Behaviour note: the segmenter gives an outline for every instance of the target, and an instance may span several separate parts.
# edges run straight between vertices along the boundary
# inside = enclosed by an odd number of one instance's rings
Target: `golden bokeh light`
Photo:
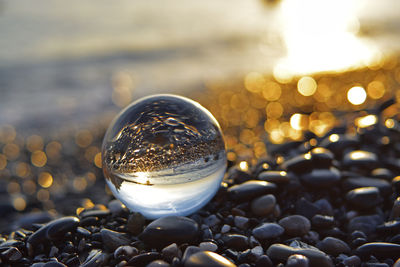
[[[245,161],[241,161],[239,164],[240,171],[241,170],[245,172],[248,171],[249,167],[248,163]]]
[[[245,88],[249,91],[253,93],[257,93],[262,91],[265,83],[266,82],[262,74],[261,74],[257,72],[250,72],[245,76],[244,81]]]
[[[27,181],[24,181],[22,185],[23,191],[25,194],[32,195],[35,193],[36,193],[36,183],[34,181],[30,180],[25,180]]]
[[[17,197],[13,199],[13,204],[14,208],[18,211],[22,211],[25,210],[26,206],[26,200],[21,196],[22,197]]]
[[[78,132],[75,137],[75,141],[78,146],[84,148],[88,147],[92,142],[93,140],[93,136],[91,132],[87,130],[82,130]]]
[[[112,78],[113,91],[112,94],[112,100],[114,104],[122,108],[129,104],[132,101],[134,85],[134,81],[132,77],[128,72],[124,71],[120,71],[120,72],[115,73]]]
[[[280,86],[278,83],[274,82],[270,81],[272,82],[267,82],[263,88],[262,93],[263,96],[266,100],[271,101],[277,101],[281,97],[282,91]]]
[[[20,150],[19,146],[13,143],[7,143],[3,148],[3,153],[7,158],[9,160],[14,160],[18,158],[19,156]]]
[[[383,97],[385,93],[385,87],[383,83],[380,81],[377,80],[370,82],[367,87],[367,92],[369,97],[373,99],[379,99]]]
[[[39,174],[38,181],[39,185],[44,188],[49,188],[53,183],[53,178],[51,174],[47,172],[43,172]]]
[[[364,88],[360,86],[353,86],[347,93],[347,98],[350,103],[354,105],[360,105],[364,103],[367,97],[367,95]]]
[[[284,110],[282,106],[279,102],[272,102],[268,104],[266,108],[266,112],[267,118],[271,118],[276,119],[280,118],[282,115]]]
[[[49,159],[55,159],[59,157],[60,156],[60,152],[62,148],[62,146],[59,142],[55,141],[50,141],[46,146],[46,155],[47,155]]]
[[[290,124],[293,129],[298,130],[302,130],[306,128],[308,124],[308,120],[306,115],[298,114],[300,113],[296,113],[292,115],[290,119]]]
[[[73,181],[73,186],[75,190],[81,192],[85,190],[87,186],[87,182],[85,178],[83,177],[76,177]]]
[[[2,125],[0,128],[0,143],[4,143],[5,144],[10,143],[14,141],[16,137],[16,132],[15,128],[11,125],[7,125],[9,124],[5,125]]]
[[[5,155],[1,154],[0,155],[0,170],[4,170],[6,168],[7,164],[7,159]]]
[[[373,114],[362,117],[356,119],[355,122],[356,125],[361,128],[366,128],[373,125],[377,123],[378,119],[376,115],[371,115]]]
[[[50,198],[50,194],[48,190],[45,189],[41,189],[37,192],[36,196],[39,201],[44,202],[48,201]]]
[[[297,85],[297,89],[300,94],[304,96],[310,96],[312,95],[316,92],[317,88],[317,84],[315,80],[312,77],[306,76],[304,77],[303,77],[299,80]]]
[[[31,135],[33,136],[29,136],[26,140],[26,146],[29,151],[32,152],[39,150],[43,150],[44,145],[42,137],[37,135]]]
[[[101,169],[102,167],[102,165],[101,152],[100,152],[96,154],[94,158],[94,162],[95,166]]]
[[[47,159],[46,154],[42,151],[36,151],[31,154],[31,162],[34,166],[38,167],[42,167],[47,164]]]
[[[23,162],[18,162],[15,168],[16,175],[22,178],[25,178],[29,176],[31,172],[30,167],[27,163]]]

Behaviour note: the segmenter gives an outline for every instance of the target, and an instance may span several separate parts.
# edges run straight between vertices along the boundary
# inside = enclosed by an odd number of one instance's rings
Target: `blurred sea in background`
[[[110,110],[115,112],[131,101],[145,95],[164,92],[186,94],[203,88],[208,81],[225,80],[254,71],[278,75],[288,73],[297,74],[336,70],[365,64],[390,52],[398,52],[400,35],[400,2],[395,0],[376,1],[368,0],[346,1],[286,1],[234,0],[229,1],[215,0],[160,1],[118,0],[113,1],[99,0],[80,1],[44,0],[29,1],[15,0],[0,0],[0,125],[8,124],[35,131],[101,119],[102,114]],[[330,56],[332,48],[340,50],[348,61],[335,65]],[[320,42],[307,40],[307,31],[298,31],[297,27],[305,27],[313,34],[319,35]],[[339,42],[343,47],[330,47],[327,43],[338,37],[344,39]],[[310,5],[321,5],[320,13],[307,13]],[[317,54],[312,58],[322,62],[308,61],[307,56],[310,51]],[[316,47],[305,45],[305,41],[313,43]],[[322,35],[318,26],[324,27]],[[348,35],[341,35],[345,30]]]

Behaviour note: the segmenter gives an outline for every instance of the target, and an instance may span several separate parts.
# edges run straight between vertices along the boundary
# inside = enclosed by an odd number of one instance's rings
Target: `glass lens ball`
[[[216,193],[226,170],[226,152],[222,133],[218,123],[209,111],[196,102],[184,97],[173,95],[155,95],[140,99],[130,105],[120,112],[110,125],[104,137],[102,148],[102,155],[103,171],[108,185],[115,197],[125,204],[130,210],[141,213],[150,220],[164,216],[175,215],[185,216],[193,213],[205,205]]]

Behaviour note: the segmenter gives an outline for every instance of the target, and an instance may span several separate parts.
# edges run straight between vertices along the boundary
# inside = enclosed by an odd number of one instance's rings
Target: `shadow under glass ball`
[[[140,99],[127,107],[113,120],[106,133],[103,141],[102,152],[103,169],[107,183],[114,195],[133,211],[140,212],[146,217],[150,219],[171,215],[189,215],[204,206],[216,193],[226,170],[226,151],[221,129],[213,115],[198,103],[183,97],[172,95],[156,95]]]

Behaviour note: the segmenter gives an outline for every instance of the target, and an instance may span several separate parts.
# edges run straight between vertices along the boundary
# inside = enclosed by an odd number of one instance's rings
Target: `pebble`
[[[327,199],[323,198],[322,198],[318,200],[313,203],[319,208],[319,213],[323,215],[333,216],[333,209],[331,204]]]
[[[367,243],[362,245],[355,250],[355,254],[356,254],[362,259],[366,259],[370,256],[372,255],[380,259],[393,258],[391,259],[396,260],[399,258],[400,252],[400,245],[398,244],[383,242],[370,242],[372,243]]]
[[[257,178],[260,180],[270,182],[279,185],[283,184],[287,184],[290,180],[290,175],[285,171],[279,171],[267,170],[269,171],[264,171],[259,174]]]
[[[126,208],[125,207],[123,203],[117,199],[116,199],[109,201],[107,206],[113,216],[117,216],[121,214]]]
[[[309,201],[303,197],[302,197],[297,201],[296,202],[296,214],[305,216],[306,218],[310,219],[320,211],[319,207],[315,204]]]
[[[208,225],[206,226],[212,227],[219,224],[222,221],[214,214],[211,215],[207,217],[203,220],[204,224]]]
[[[344,254],[349,254],[351,251],[350,247],[343,241],[337,238],[333,237],[325,237],[322,241],[317,244],[317,247],[324,252],[331,255],[336,256],[343,253]]]
[[[128,245],[125,245],[118,247],[114,252],[113,254],[115,259],[116,258],[123,256],[131,257],[138,254],[139,252],[137,248]]]
[[[344,155],[343,160],[342,162],[345,167],[361,167],[364,169],[372,170],[376,167],[378,163],[378,159],[377,155],[371,152],[360,150],[354,150]]]
[[[374,209],[381,201],[380,193],[377,187],[361,187],[361,188],[357,188],[350,191],[346,194],[346,199],[349,204],[353,207],[360,210],[367,210]]]
[[[314,166],[318,166],[318,168],[328,168],[331,166],[334,159],[334,154],[329,150],[325,148],[321,147],[315,147],[310,151],[311,155],[311,158],[313,162]]]
[[[156,260],[151,262],[147,265],[145,266],[147,267],[169,267],[170,265],[170,264],[162,260]]]
[[[21,228],[24,229],[31,230],[35,230],[34,224],[41,224],[46,223],[54,219],[55,219],[54,216],[47,212],[32,212],[30,213],[25,214],[15,222],[12,228],[17,229]]]
[[[183,254],[182,261],[183,262],[184,262],[192,255],[198,252],[202,251],[199,247],[195,246],[187,246]]]
[[[161,253],[164,258],[169,261],[172,261],[173,258],[178,257],[176,258],[181,258],[182,257],[182,253],[180,249],[178,247],[176,243],[173,243],[167,246],[162,249]]]
[[[272,267],[274,266],[270,258],[266,255],[262,255],[262,257],[261,255],[257,261],[256,260],[255,266],[258,267]]]
[[[357,230],[361,231],[367,235],[373,233],[376,229],[378,225],[383,224],[383,220],[380,215],[374,214],[376,215],[367,215],[354,217],[354,218],[350,220],[347,226],[349,232],[352,232]]]
[[[328,169],[314,169],[310,172],[304,174],[300,176],[300,178],[301,182],[305,184],[307,186],[314,188],[325,188],[330,187],[338,183],[341,179],[341,175],[338,169],[332,167]]]
[[[198,239],[199,235],[199,227],[197,223],[193,220],[189,218],[180,216],[169,216],[160,218],[150,223],[138,237],[147,244],[151,246],[158,247],[163,247],[172,243],[176,243],[178,244],[185,243],[193,243]]]
[[[92,210],[86,210],[80,213],[79,216],[81,218],[91,217],[104,218],[110,215],[112,215],[111,214],[110,210],[106,209],[96,209]]]
[[[223,234],[229,232],[231,230],[231,226],[226,224],[225,224],[221,227],[221,231],[219,231]]]
[[[320,266],[332,267],[334,266],[330,258],[323,252],[315,248],[295,248],[282,244],[273,244],[267,249],[267,254],[272,260],[276,260],[281,262],[285,262],[291,255],[298,254],[305,256],[309,259],[310,267],[322,267]]]
[[[236,265],[227,259],[220,255],[216,253],[208,251],[202,251],[192,255],[186,260],[184,262],[184,267],[202,267],[206,266],[215,267],[235,267]]]
[[[104,253],[100,250],[96,249],[94,249],[90,251],[87,257],[80,267],[86,267],[101,266],[105,264],[108,260],[109,256],[108,254]]]
[[[235,216],[234,218],[234,222],[235,226],[239,228],[240,229],[247,229],[249,224],[249,219],[247,217],[239,216]]]
[[[264,250],[262,246],[255,246],[255,247],[251,249],[250,254],[251,252],[251,257],[253,257],[256,262],[264,253]]]
[[[18,248],[14,247],[11,247],[7,249],[6,250],[1,252],[1,256],[9,261],[14,262],[20,260],[22,258],[22,254]]]
[[[343,183],[344,188],[348,191],[354,189],[364,187],[375,187],[379,189],[380,193],[384,196],[390,195],[392,192],[391,184],[387,181],[383,179],[372,178],[366,177],[352,177],[344,180]]]
[[[272,193],[277,189],[277,186],[273,183],[268,182],[264,181],[253,180],[249,180],[241,184],[232,186],[228,189],[228,193],[231,199],[235,201],[247,201],[255,198],[265,194]]]
[[[112,251],[116,250],[119,247],[124,245],[128,245],[130,243],[130,239],[129,238],[126,234],[118,232],[103,228],[100,231],[102,241],[106,249]]]
[[[262,196],[255,199],[251,202],[251,209],[254,214],[258,216],[265,216],[273,212],[275,207],[276,201],[276,200],[275,196],[271,194],[267,194],[267,195]]]
[[[50,261],[43,265],[43,267],[66,267],[68,266],[60,262],[54,261]],[[85,267],[87,267],[86,265]]]
[[[161,258],[161,255],[157,252],[146,252],[141,254],[140,254],[133,257],[128,261],[127,265],[134,266],[145,266],[150,263]]]
[[[355,148],[360,145],[359,144],[359,140],[358,136],[354,135],[346,134],[332,134],[327,137],[321,141],[320,145],[326,148],[338,156],[341,156],[344,150],[351,148]]]
[[[273,223],[264,223],[259,226],[255,228],[252,231],[252,235],[253,233],[254,237],[260,240],[267,239],[275,238],[281,236],[285,231],[285,229],[281,226],[279,224]]]
[[[79,219],[76,217],[69,216],[67,217],[63,217],[52,221],[46,224],[39,229],[31,235],[29,237],[27,240],[28,243],[35,245],[46,241],[47,240],[55,240],[61,237],[66,234],[66,233],[76,229],[79,223]]]
[[[129,215],[128,220],[126,226],[128,232],[134,235],[137,235],[141,233],[145,224],[145,218],[142,214],[137,212],[134,212]]]
[[[400,232],[400,221],[389,221],[377,226],[376,230],[381,233],[388,234],[392,233],[396,233]]]
[[[359,266],[361,264],[361,260],[358,256],[354,255],[353,255],[349,257],[347,257],[343,260],[343,264],[346,266]]]
[[[306,256],[298,254],[294,254],[290,256],[289,257],[286,263],[285,267],[308,267],[309,265],[309,260]]]
[[[215,243],[211,242],[202,242],[199,244],[199,248],[204,251],[210,251],[214,252],[218,250],[218,246]]]
[[[400,218],[400,197],[399,197],[394,201],[392,209],[390,216],[390,219],[393,219]]]
[[[249,244],[248,239],[248,237],[243,235],[237,234],[229,234],[222,236],[222,240],[227,247],[238,251],[242,251],[248,248]]]
[[[310,222],[306,217],[299,215],[291,215],[282,219],[278,222],[280,226],[282,226],[285,230],[285,234],[292,236],[303,236],[308,233],[311,227],[311,223]]]
[[[320,229],[328,229],[334,226],[335,222],[334,218],[333,216],[329,216],[318,214],[316,214],[311,220],[311,221],[313,228]]]
[[[282,165],[282,169],[299,174],[302,173],[307,172],[311,170],[313,166],[313,162],[311,160],[311,155],[310,153],[306,153],[304,154],[298,155],[292,158],[285,160],[283,164]]]

